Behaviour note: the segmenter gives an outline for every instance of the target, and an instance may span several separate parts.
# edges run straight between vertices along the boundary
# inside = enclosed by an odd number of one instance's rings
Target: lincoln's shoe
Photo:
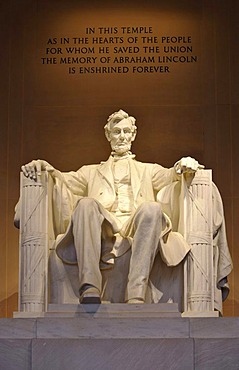
[[[131,298],[133,299],[128,299],[130,300],[126,301],[126,303],[131,304],[143,304],[144,302],[145,301],[141,298]]]
[[[79,300],[81,304],[100,304],[101,302],[100,294],[97,288],[94,287],[90,287],[82,292]]]

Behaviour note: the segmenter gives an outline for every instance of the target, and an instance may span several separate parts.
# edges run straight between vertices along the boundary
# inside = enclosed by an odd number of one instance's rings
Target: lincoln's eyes
[[[115,129],[111,132],[113,132],[113,134],[117,134],[117,135],[121,134],[122,131],[124,134],[130,134],[131,132],[131,130],[127,128],[126,128],[121,130],[119,129]]]

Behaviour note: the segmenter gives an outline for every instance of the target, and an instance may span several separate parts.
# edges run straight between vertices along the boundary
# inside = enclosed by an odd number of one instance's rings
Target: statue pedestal
[[[42,312],[38,313],[38,312],[33,313],[25,312],[14,312],[14,318],[30,318],[34,317],[62,318],[60,317],[69,318],[73,317],[84,318],[129,318],[148,317],[152,318],[169,317],[179,317],[182,315],[178,310],[178,305],[175,303],[149,304],[127,304],[124,303],[120,304],[49,304],[48,307],[48,311],[43,313]]]
[[[218,317],[219,313],[216,311],[194,312],[192,311],[180,313],[178,310],[178,304],[176,303],[143,304],[124,304],[126,303],[109,304],[105,303],[105,304],[54,304],[49,304],[47,312],[14,312],[14,318],[35,318],[39,317],[58,318],[86,317],[101,318],[136,318],[140,317],[149,318],[164,318],[169,317],[173,318],[178,317],[193,317],[197,318],[204,317]]]
[[[176,303],[154,304],[127,304],[123,303],[121,304],[102,304],[98,305],[92,304],[70,305],[64,305],[50,304],[48,307],[48,311],[45,316],[48,317],[65,317],[66,314],[68,318],[69,317],[82,317],[107,318],[125,318],[148,317],[152,318],[167,317],[180,317],[181,315],[178,310],[178,306]]]
[[[91,312],[85,306],[86,312],[75,312],[76,317],[70,317],[72,310],[67,313],[68,317],[60,317],[64,313],[54,307],[48,312],[47,317],[10,319],[0,319],[0,369],[16,370],[24,370],[29,369],[46,370],[66,370],[70,369],[103,370],[122,369],[127,370],[150,369],[155,370],[176,369],[180,370],[185,369],[207,370],[218,369],[238,369],[239,357],[239,318],[193,318],[171,317],[152,317],[156,312],[146,313],[147,305],[136,305],[127,311],[128,307],[116,317],[102,305],[102,310]]]

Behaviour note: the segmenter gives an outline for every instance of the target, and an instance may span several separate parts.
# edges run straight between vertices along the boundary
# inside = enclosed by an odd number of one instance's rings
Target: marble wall
[[[191,155],[213,170],[214,179],[220,190],[224,201],[229,242],[234,264],[234,270],[230,277],[231,293],[224,307],[225,316],[235,316],[239,315],[239,293],[236,282],[239,272],[237,264],[239,240],[237,229],[239,221],[239,175],[237,159],[239,155],[237,141],[239,137],[238,119],[239,115],[238,27],[239,5],[236,0],[206,0],[192,1],[162,0],[146,2],[129,0],[126,4],[116,1],[88,2],[72,0],[66,1],[13,0],[2,4],[0,13],[1,27],[0,40],[3,56],[0,60],[1,79],[0,170],[0,317],[9,317],[17,307],[18,277],[18,232],[13,226],[14,207],[19,195],[19,177],[20,165],[32,159],[44,158],[62,171],[80,168],[81,164],[94,163],[107,159],[109,147],[104,137],[103,126],[109,114],[121,108],[136,116],[139,133],[133,148],[139,160],[170,166],[183,155]],[[116,37],[124,37],[123,47],[140,47],[139,57],[155,56],[155,62],[162,51],[143,49],[144,45],[156,47],[158,43],[143,43],[142,37],[191,37],[192,42],[185,45],[194,47],[188,55],[197,55],[196,63],[167,63],[171,72],[131,71],[127,73],[79,73],[82,64],[73,64],[73,59],[60,63],[60,57],[72,57],[65,49],[67,45],[61,43],[61,39],[85,38],[84,43],[69,46],[81,49],[74,57],[107,57],[106,49],[100,56],[98,47],[109,47],[110,59],[125,55],[119,48]],[[97,40],[92,44],[92,36],[106,38],[114,37],[114,44]],[[151,63],[126,64],[129,68],[151,65]],[[132,27],[144,27],[143,33],[132,33]],[[84,47],[95,47],[95,53],[85,53]],[[138,41],[130,45],[127,37],[138,37]],[[97,67],[108,67],[112,64],[95,63]],[[127,49],[127,55],[131,57],[137,54]],[[89,35],[90,29],[98,30],[95,34]],[[86,67],[95,67],[92,60]],[[174,46],[172,41],[165,46]],[[50,52],[46,48],[57,48]],[[147,34],[151,26],[152,33]]]

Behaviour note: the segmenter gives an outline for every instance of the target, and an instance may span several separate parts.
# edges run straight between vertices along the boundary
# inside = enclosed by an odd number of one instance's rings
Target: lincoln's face
[[[111,126],[108,136],[108,140],[110,141],[111,147],[113,151],[120,155],[124,154],[131,149],[132,142],[135,138],[135,133],[132,124],[129,120],[125,119],[122,120],[116,124]]]

